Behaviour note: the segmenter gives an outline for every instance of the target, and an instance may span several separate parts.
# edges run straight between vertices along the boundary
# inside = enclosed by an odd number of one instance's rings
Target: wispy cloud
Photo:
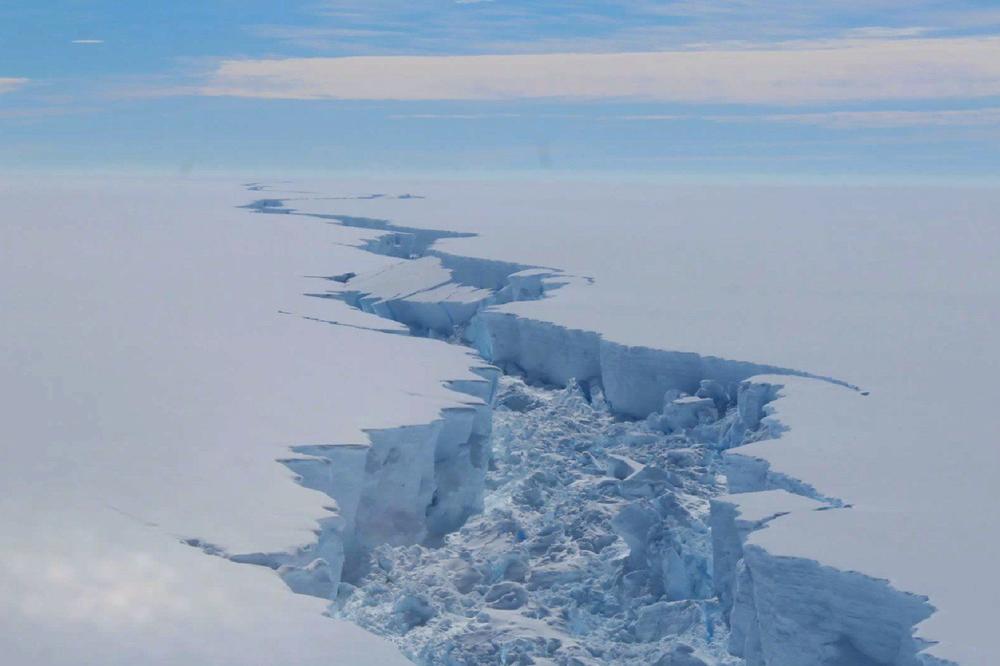
[[[96,45],[103,44],[105,40],[99,39],[76,39],[71,41],[72,44],[83,45]]]
[[[879,128],[949,126],[968,127],[1000,125],[1000,106],[987,108],[954,110],[897,110],[875,111],[839,111],[792,114],[773,114],[760,117],[747,116],[747,120],[764,120],[776,122],[786,122],[819,126],[837,129]],[[725,117],[716,117],[717,120],[725,120]]]
[[[99,113],[99,107],[73,105],[72,107],[42,106],[0,108],[0,120],[23,121],[27,122],[40,121],[50,118],[73,115]]]
[[[340,46],[362,43],[376,43],[384,41],[397,41],[405,37],[405,31],[390,28],[370,27],[316,27],[267,25],[248,26],[247,31],[255,37],[275,40],[318,52],[327,52]]]
[[[915,26],[901,27],[875,27],[863,27],[851,29],[845,33],[845,37],[882,39],[903,38],[910,38],[924,36],[934,32],[931,28]]]
[[[942,110],[844,110],[821,112],[775,114],[771,113],[747,114],[702,114],[698,113],[676,114],[622,114],[544,113],[418,113],[392,114],[387,117],[393,120],[465,120],[482,121],[517,118],[588,120],[598,122],[690,122],[694,121],[720,123],[758,123],[762,122],[803,124],[834,129],[883,129],[917,127],[1000,127],[1000,107],[985,107],[974,109]]]
[[[0,77],[0,94],[11,92],[19,88],[28,83],[28,78],[6,78]]]
[[[601,119],[625,121],[641,121],[664,122],[683,121],[697,119],[701,119],[701,117],[696,115],[662,114],[635,114],[631,115],[608,116]]]
[[[388,119],[399,120],[486,120],[501,119],[522,118],[526,115],[517,113],[414,113],[410,114],[391,114]]]
[[[280,42],[281,46],[337,55],[426,55],[457,54],[655,51],[680,48],[688,44],[743,39],[748,35],[767,41],[846,37],[891,38],[981,33],[1000,28],[1000,8],[985,9],[983,0],[838,0],[834,2],[805,2],[798,0],[660,0],[506,0],[495,2],[443,2],[439,0],[318,0],[310,6],[315,13],[309,24],[286,24],[258,34]],[[366,37],[363,32],[375,29],[393,32],[392,38]],[[359,30],[357,34],[333,32]]]
[[[700,49],[634,53],[455,56],[381,56],[231,60],[222,61],[203,84],[188,91],[200,95],[282,99],[427,100],[504,100],[537,98],[583,100],[620,99],[690,103],[797,104],[863,101],[976,98],[1000,95],[1000,37],[961,37],[930,39],[843,39],[732,48],[704,47]]]

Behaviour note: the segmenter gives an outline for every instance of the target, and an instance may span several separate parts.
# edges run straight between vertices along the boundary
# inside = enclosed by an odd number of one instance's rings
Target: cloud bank
[[[283,99],[398,100],[464,100],[479,101],[541,98],[576,100],[624,99],[695,103],[794,104],[917,99],[1000,97],[1000,36],[927,39],[847,39],[759,46],[627,53],[443,56],[382,56],[223,60],[203,84],[189,91],[201,95]]]

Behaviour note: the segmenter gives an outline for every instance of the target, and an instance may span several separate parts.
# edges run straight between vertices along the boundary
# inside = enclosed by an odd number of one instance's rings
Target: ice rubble
[[[595,386],[589,393],[574,382],[561,391],[533,387],[516,378],[502,377],[494,414],[492,463],[486,478],[486,508],[439,545],[381,546],[373,550],[373,567],[364,577],[340,588],[335,613],[392,638],[415,662],[431,664],[509,663],[648,663],[675,664],[736,663],[723,651],[725,630],[708,576],[711,558],[707,524],[709,496],[718,491],[718,480],[710,469],[710,450],[683,432],[668,434],[649,424],[616,421]]]
[[[592,333],[491,309],[489,305],[548,297],[551,291],[580,278],[549,269],[464,258],[430,249],[440,232],[401,230],[383,221],[313,215],[392,233],[362,242],[363,249],[406,259],[372,274],[337,276],[341,286],[325,294],[369,313],[405,324],[412,333],[467,343],[500,369],[478,368],[485,381],[476,388],[453,386],[479,398],[466,409],[444,410],[436,423],[372,432],[370,447],[299,447],[302,458],[286,461],[304,483],[335,498],[339,515],[323,525],[316,545],[292,553],[240,557],[276,568],[294,590],[333,599],[336,613],[391,638],[418,663],[745,663],[754,666],[936,664],[922,655],[911,629],[932,611],[924,598],[898,592],[883,582],[804,559],[773,556],[751,538],[775,517],[798,511],[839,509],[841,503],[792,478],[771,471],[759,458],[737,454],[725,456],[728,491],[750,494],[724,496],[718,451],[781,435],[783,428],[767,405],[780,396],[780,383],[754,375],[809,375],[780,368],[610,342]],[[499,369],[525,380],[500,379],[503,390],[496,396]],[[567,387],[553,395],[528,384]],[[645,419],[626,427],[620,419]]]

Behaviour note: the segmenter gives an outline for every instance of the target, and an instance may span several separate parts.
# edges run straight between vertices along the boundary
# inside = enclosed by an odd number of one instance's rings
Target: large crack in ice
[[[576,664],[643,663],[679,666],[744,663],[753,666],[923,664],[911,628],[932,611],[925,600],[861,575],[836,571],[812,561],[773,556],[747,542],[748,535],[789,511],[847,508],[838,498],[825,497],[805,482],[773,473],[762,462],[721,452],[756,439],[779,437],[782,429],[768,404],[780,397],[781,383],[748,380],[755,375],[790,375],[848,384],[800,371],[679,352],[619,345],[591,332],[570,329],[492,309],[495,304],[550,297],[552,291],[581,278],[553,269],[462,257],[434,250],[438,239],[475,235],[398,226],[386,220],[297,212],[280,199],[260,199],[245,207],[260,213],[303,215],[342,225],[386,232],[358,247],[402,260],[370,276],[349,272],[327,277],[333,288],[311,295],[339,299],[354,307],[407,325],[411,333],[474,347],[485,361],[473,369],[482,379],[447,383],[468,398],[466,406],[444,410],[436,422],[368,432],[370,445],[294,447],[297,456],[283,460],[303,485],[326,492],[336,503],[336,511],[320,523],[315,544],[289,552],[229,555],[197,539],[190,542],[213,554],[274,568],[294,591],[331,599],[331,612],[391,638],[414,662],[431,664],[530,663]]]

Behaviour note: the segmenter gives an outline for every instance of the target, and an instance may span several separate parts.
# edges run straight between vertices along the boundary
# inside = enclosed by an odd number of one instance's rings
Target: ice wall
[[[838,499],[823,497],[808,484],[773,472],[765,461],[736,451],[724,452],[726,474],[732,494],[712,499],[711,516],[713,547],[713,584],[730,626],[729,652],[744,659],[747,666],[792,666],[811,663],[823,666],[910,666],[943,663],[921,652],[924,645],[914,637],[914,627],[934,611],[926,598],[894,589],[887,582],[857,573],[841,571],[809,559],[775,555],[753,540],[754,533],[768,528],[770,522],[795,512],[824,510],[849,511]],[[779,437],[784,429],[775,418],[771,402],[781,398],[781,386],[767,380],[751,379],[740,386],[737,430],[760,424],[752,439]],[[737,437],[730,437],[730,445],[738,445]]]
[[[299,456],[282,460],[302,485],[323,492],[332,499],[331,516],[321,521],[314,544],[291,552],[243,554],[231,557],[236,561],[264,565],[277,570],[294,591],[332,599],[340,582],[356,580],[366,572],[370,551],[381,544],[398,545],[438,542],[442,536],[461,526],[469,516],[482,511],[483,488],[490,452],[491,406],[500,370],[489,366],[471,368],[482,379],[447,381],[448,388],[471,397],[464,406],[443,408],[438,419],[430,423],[367,431],[368,445],[346,445],[300,446],[293,449]]]
[[[658,350],[644,347],[631,347],[603,339],[597,333],[566,328],[549,322],[522,317],[507,312],[486,309],[475,314],[464,336],[484,357],[502,367],[514,368],[539,381],[563,386],[571,379],[600,382],[613,411],[626,417],[643,418],[662,409],[664,393],[674,390],[692,394],[697,391],[702,380],[712,380],[728,385],[757,374],[792,372],[774,367],[702,356],[694,353]]]
[[[730,644],[731,652],[745,658],[748,666],[791,666],[797,664],[872,666],[908,666],[920,664],[919,647],[912,637],[913,627],[933,612],[925,599],[893,589],[888,584],[857,573],[839,571],[811,560],[774,556],[753,544],[746,546],[735,591],[736,606],[731,617],[734,627]]]

